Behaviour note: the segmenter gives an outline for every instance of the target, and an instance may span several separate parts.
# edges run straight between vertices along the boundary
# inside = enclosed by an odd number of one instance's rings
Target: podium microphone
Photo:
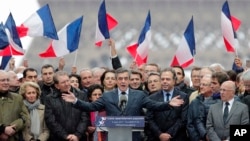
[[[119,103],[119,107],[121,108],[122,114],[124,111],[126,106],[127,100],[127,96],[123,95],[121,95],[120,98]]]

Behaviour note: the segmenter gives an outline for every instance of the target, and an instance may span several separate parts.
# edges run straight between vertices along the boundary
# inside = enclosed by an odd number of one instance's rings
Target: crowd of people
[[[145,64],[138,66],[133,62],[129,68],[123,68],[115,49],[115,44],[113,40],[109,40],[109,44],[111,49],[111,61],[113,68],[101,67],[82,69],[78,73],[75,67],[69,72],[64,71],[65,61],[62,57],[57,68],[47,63],[41,67],[39,78],[38,70],[28,66],[14,67],[13,62],[10,62],[10,70],[0,70],[0,141],[104,141],[108,141],[108,129],[100,129],[94,125],[97,116],[145,116],[145,126],[142,131],[134,131],[131,137],[133,141],[223,141],[230,140],[230,125],[249,125],[250,88],[250,71],[243,67],[241,59],[236,57],[233,63],[233,69],[227,70],[220,64],[213,64],[209,66],[194,66],[191,71],[191,85],[185,81],[185,71],[181,66],[165,67],[161,67],[154,63]]]

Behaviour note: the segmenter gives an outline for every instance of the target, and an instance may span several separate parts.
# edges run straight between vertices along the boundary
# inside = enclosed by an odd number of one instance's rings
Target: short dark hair
[[[140,72],[136,70],[131,70],[130,72],[130,76],[132,74],[139,75],[142,80],[142,76],[141,72]]]
[[[171,72],[173,74],[173,78],[176,82],[177,78],[176,74],[173,68],[166,68],[162,70],[160,74],[161,77],[162,73],[167,72]]]
[[[216,78],[218,81],[220,85],[224,82],[229,80],[229,77],[227,73],[225,72],[215,72],[213,73],[212,74],[212,79]]]
[[[112,73],[116,74],[115,70],[108,70],[104,71],[105,72],[101,75],[100,79],[102,87],[103,85],[104,87],[104,80],[106,76],[106,74],[110,72],[111,73]]]
[[[183,67],[179,66],[174,66],[171,68],[177,68],[181,69],[183,77],[185,77],[185,73]]]
[[[33,68],[26,68],[25,70],[24,68],[23,74],[23,78],[26,78],[27,74],[28,71],[32,72],[36,72],[37,74],[37,70]]]
[[[80,91],[82,88],[81,82],[81,78],[80,75],[76,74],[70,74],[69,77],[70,78],[74,77],[78,80],[79,86]]]
[[[100,89],[103,94],[104,90],[104,89],[102,85],[98,84],[92,84],[92,85],[88,87],[88,95],[87,93],[88,98],[90,98],[94,90],[99,89]]]
[[[54,67],[50,64],[46,64],[44,65],[43,65],[41,69],[41,74],[42,72],[43,69],[52,68],[54,72]]]

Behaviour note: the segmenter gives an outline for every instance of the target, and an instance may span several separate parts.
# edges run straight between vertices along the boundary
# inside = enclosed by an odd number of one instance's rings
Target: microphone
[[[122,114],[124,111],[126,106],[127,100],[127,96],[123,95],[121,95],[120,98],[119,103],[119,107],[121,108]]]

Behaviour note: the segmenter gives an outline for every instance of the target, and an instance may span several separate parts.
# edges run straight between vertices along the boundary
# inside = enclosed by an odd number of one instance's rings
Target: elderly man
[[[73,107],[73,105],[64,101],[63,101],[61,97],[62,93],[70,93],[77,97],[78,99],[83,100],[87,100],[87,95],[85,94],[81,91],[72,87],[71,87],[68,74],[66,72],[62,71],[57,71],[59,72],[56,72],[53,78],[55,89],[52,94],[50,94],[46,97],[45,102],[45,120],[46,124],[50,131],[50,136],[49,140],[52,141],[86,141],[86,137],[85,133],[87,128],[88,118],[87,113]]]
[[[229,141],[230,139],[230,125],[244,125],[249,124],[249,118],[248,109],[247,105],[244,104],[236,100],[235,99],[235,91],[236,87],[234,82],[232,81],[224,81],[220,87],[221,101],[211,106],[208,113],[206,126],[208,139],[212,141],[225,141],[223,140]]]
[[[214,99],[212,96],[212,92],[211,83],[212,83],[211,79],[211,75],[208,74],[208,75],[203,76],[203,77],[200,82],[200,93],[190,104],[188,110],[188,119],[187,128],[191,141],[197,141],[206,140],[206,133],[207,135],[206,128],[206,122],[208,111],[211,105],[216,103],[220,101],[220,99]]]
[[[21,134],[21,130],[24,128],[25,124],[29,121],[28,112],[23,102],[22,96],[14,93],[9,92],[9,77],[8,73],[3,70],[0,70],[0,114],[0,141],[17,141],[19,138]]]

